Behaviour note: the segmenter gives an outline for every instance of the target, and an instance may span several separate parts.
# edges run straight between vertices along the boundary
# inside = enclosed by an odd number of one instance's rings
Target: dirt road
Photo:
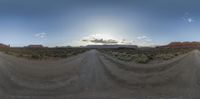
[[[200,86],[199,88],[200,80],[200,52],[196,50],[191,52],[184,56],[172,61],[165,63],[161,65],[151,66],[135,66],[118,63],[118,62],[110,59],[106,56],[95,50],[91,50],[82,54],[65,59],[54,61],[36,61],[18,58],[0,53],[0,95],[4,99],[200,99]]]

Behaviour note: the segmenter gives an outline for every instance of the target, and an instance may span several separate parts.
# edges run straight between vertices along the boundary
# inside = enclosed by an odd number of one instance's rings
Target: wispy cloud
[[[148,39],[148,37],[143,35],[144,36],[139,36],[136,38],[140,40],[143,39]]]
[[[133,40],[122,39],[120,42],[120,44],[121,44],[134,45],[135,43],[135,41]]]
[[[153,40],[151,38],[143,35],[144,36],[138,36],[137,39],[140,40],[148,42],[151,42]]]
[[[41,33],[37,33],[36,32],[35,37],[40,38],[42,39],[47,37],[47,33],[43,32]]]
[[[87,45],[94,44],[108,44],[106,45],[111,44],[117,44],[132,45],[147,46],[149,46],[150,44],[150,46],[154,44],[152,39],[151,38],[144,35],[136,37],[136,39],[133,39],[131,40],[123,38],[124,39],[119,39],[119,38],[117,39],[112,36],[109,37],[108,35],[102,35],[104,36],[100,35],[96,35],[97,34],[93,35],[90,35],[86,37],[84,37],[80,40],[82,44],[83,43]]]
[[[189,12],[186,12],[182,18],[183,20],[189,23],[191,23],[195,22],[194,18],[192,17],[191,16]]]
[[[93,39],[88,41],[94,43],[108,44],[117,44],[119,42],[117,41],[112,39],[104,40],[103,38],[101,39]],[[86,41],[88,40],[84,40],[82,41]]]
[[[135,39],[135,44],[142,46],[149,46],[154,45],[153,40],[151,38],[144,35],[140,36],[138,36],[136,41]]]
[[[93,34],[95,35],[90,35],[81,39],[82,42],[85,42],[91,44],[89,43],[98,44],[118,44],[119,42],[119,40],[114,39],[111,35],[99,34]]]

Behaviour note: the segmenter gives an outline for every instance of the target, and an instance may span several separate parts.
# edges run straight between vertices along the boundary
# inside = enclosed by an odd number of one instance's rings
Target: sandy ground
[[[200,52],[197,50],[191,52],[164,63],[158,64],[136,65],[138,64],[128,64],[117,61],[95,50],[91,50],[82,54],[65,59],[53,61],[36,61],[18,58],[0,53],[0,95],[1,99],[200,99],[200,88],[199,86],[200,82]]]

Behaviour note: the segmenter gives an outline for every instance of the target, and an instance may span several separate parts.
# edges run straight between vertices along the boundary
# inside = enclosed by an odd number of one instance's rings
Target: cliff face
[[[43,48],[43,45],[28,45],[27,48]]]
[[[0,43],[0,48],[6,48],[10,47],[10,46]]]
[[[200,48],[200,42],[173,42],[169,44],[165,47],[174,48]]]

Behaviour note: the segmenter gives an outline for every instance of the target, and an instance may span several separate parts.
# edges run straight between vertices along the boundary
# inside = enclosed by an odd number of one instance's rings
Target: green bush
[[[133,58],[128,55],[121,55],[117,57],[119,60],[126,61],[131,61],[132,59]]]
[[[31,58],[36,59],[40,59],[40,55],[34,54],[31,56]]]
[[[169,48],[159,48],[143,49],[142,48],[140,49],[131,50],[133,49],[128,49],[124,48],[126,49],[101,49],[100,51],[106,54],[108,54],[113,57],[124,61],[131,61],[133,60],[139,63],[146,63],[150,61],[155,59],[168,60],[175,57],[180,55],[183,54],[184,54],[191,51],[192,49],[188,48],[190,49],[183,49],[177,48],[179,49]]]
[[[147,63],[150,59],[144,54],[137,54],[135,55],[134,56],[134,61],[138,63]]]
[[[175,54],[160,54],[155,56],[158,58],[160,58],[164,60],[168,60],[175,57]]]
[[[63,58],[68,57],[68,55],[67,54],[63,54],[59,56]]]
[[[10,48],[8,49],[2,49],[2,50],[0,49],[2,51],[6,53],[7,54],[19,57],[34,59],[45,59],[58,57],[62,58],[66,58],[73,55],[76,55],[83,52],[87,51],[88,49],[72,48]]]

